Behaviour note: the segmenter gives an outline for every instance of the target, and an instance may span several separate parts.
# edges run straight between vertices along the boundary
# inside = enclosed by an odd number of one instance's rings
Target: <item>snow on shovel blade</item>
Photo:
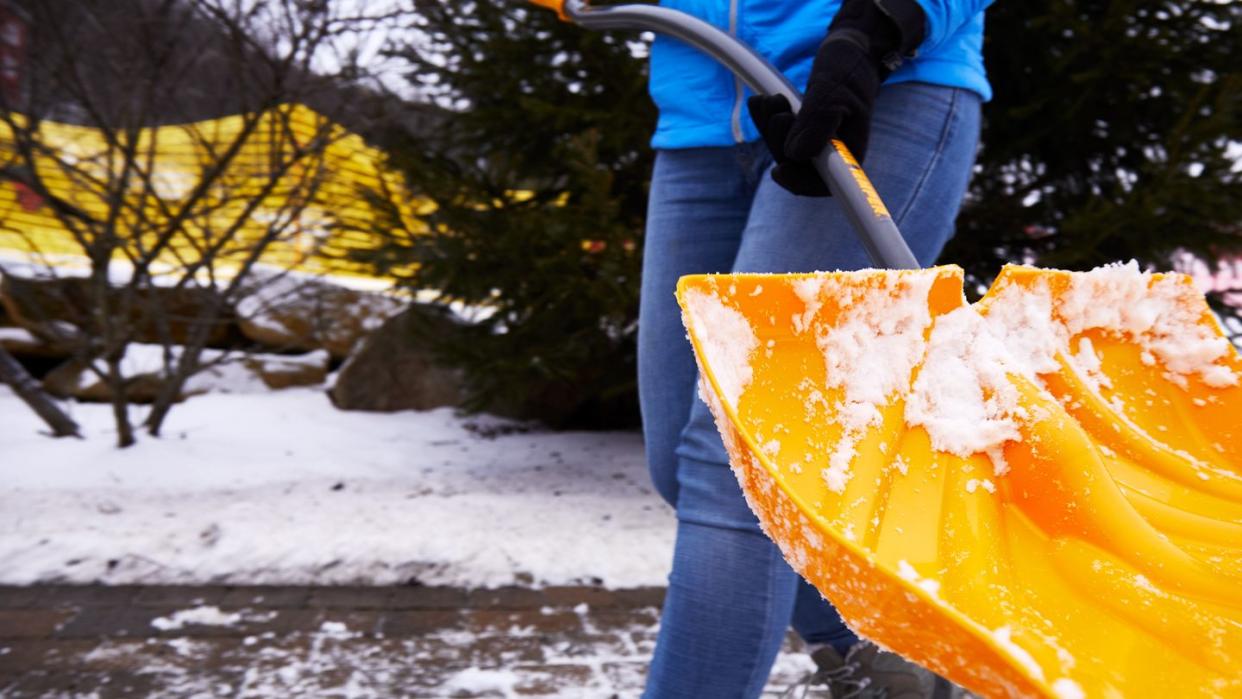
[[[1022,351],[1027,374],[1034,374],[1099,445],[1105,465],[1135,508],[1183,549],[1235,575],[1242,575],[1242,363],[1201,296],[1184,275],[1142,274],[1133,265],[1105,267],[1090,273],[1057,272],[1010,265],[1002,273],[978,306],[1015,354]],[[1023,340],[1033,332],[1049,340],[1042,344]]]
[[[855,631],[987,696],[1096,697],[1236,696],[1242,694],[1242,550],[1236,415],[1242,414],[1238,358],[1184,280],[1119,266],[1081,275],[1010,268],[978,307],[965,304],[960,268],[791,275],[724,275],[684,277],[677,293],[701,371],[703,397],[712,409],[743,491],[766,531],[793,566],[831,600]]]

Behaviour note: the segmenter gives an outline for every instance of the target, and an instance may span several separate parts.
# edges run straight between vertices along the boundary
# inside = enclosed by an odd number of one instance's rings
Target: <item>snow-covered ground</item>
[[[163,439],[144,438],[133,448],[117,450],[107,405],[67,404],[87,435],[84,440],[48,438],[34,415],[5,386],[0,386],[0,582],[21,584],[42,581],[133,583],[247,582],[256,583],[389,583],[410,581],[468,587],[595,582],[611,587],[663,585],[671,556],[674,521],[670,511],[649,487],[638,433],[506,433],[498,420],[459,418],[448,410],[383,414],[337,411],[320,388],[195,397],[171,411]]]

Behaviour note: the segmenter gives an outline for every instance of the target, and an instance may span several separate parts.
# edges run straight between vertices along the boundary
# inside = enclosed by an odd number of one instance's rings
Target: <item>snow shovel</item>
[[[848,212],[876,265],[889,271],[785,275],[705,275],[682,278],[677,293],[699,365],[703,389],[751,507],[791,564],[830,599],[853,629],[975,691],[990,696],[1242,696],[1242,460],[1237,441],[1242,363],[1188,279],[1118,267],[1080,274],[1008,267],[980,304],[965,304],[959,267],[919,270],[866,176],[836,141],[815,165]],[[797,110],[800,97],[773,68],[732,37],[691,17],[655,6],[589,8],[579,2],[541,1],[586,27],[647,29],[675,35],[722,61],[758,93],[784,93]]]
[[[854,630],[986,697],[1242,697],[1242,463],[1237,454],[1238,415],[1242,415],[1241,360],[1223,340],[1204,302],[1185,278],[1116,267],[1078,274],[1009,267],[980,304],[965,304],[960,268],[794,275],[705,275],[682,278],[677,290],[713,413],[750,506],[791,564],[829,598]]]

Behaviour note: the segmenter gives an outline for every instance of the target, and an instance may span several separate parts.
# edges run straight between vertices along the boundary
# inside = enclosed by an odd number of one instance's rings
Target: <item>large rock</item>
[[[366,338],[340,369],[329,393],[333,403],[340,409],[377,411],[424,410],[460,404],[462,397],[461,372],[436,365],[424,339],[458,331],[459,325],[439,309],[421,304],[411,304],[408,308],[390,319]]]
[[[52,345],[59,351],[70,351],[85,337],[103,335],[93,316],[94,288],[90,279],[79,277],[66,277],[41,279],[4,275],[0,280],[0,300],[9,321]],[[210,324],[207,346],[226,347],[235,336],[235,315],[231,307],[213,299],[211,291],[197,288],[175,289],[160,286],[136,290],[128,317],[135,327],[134,342],[162,343],[158,317],[166,318],[169,336],[174,343],[184,343],[201,317],[207,317]],[[112,286],[108,292],[119,300],[126,291]],[[213,315],[207,306],[213,301],[222,307]]]
[[[321,349],[300,355],[250,354],[241,360],[246,369],[258,377],[270,389],[279,389],[323,384],[327,378],[330,360],[329,352]]]
[[[0,327],[0,346],[12,355],[19,358],[26,357],[53,358],[59,357],[67,358],[68,354],[63,348],[36,336],[28,330],[18,327]]]
[[[326,379],[330,357],[326,351],[321,350],[301,355],[289,355],[224,353],[218,350],[206,349],[199,359],[207,367],[188,379],[178,399],[208,393],[261,393],[272,389],[321,385]],[[158,396],[162,383],[163,347],[136,343],[128,346],[126,354],[121,363],[121,373],[125,378],[127,399],[135,403],[151,403]],[[106,402],[112,399],[111,387],[100,378],[100,374],[81,360],[71,360],[50,371],[43,379],[44,389],[56,396],[91,402]],[[96,368],[101,372],[106,368],[97,359]],[[179,347],[173,347],[174,356],[181,351]]]
[[[325,348],[336,359],[347,358],[358,341],[402,309],[403,303],[396,299],[293,274],[273,275],[255,275],[251,285],[252,291],[238,302],[241,330],[247,338],[268,348],[284,351],[293,350],[308,351]]]
[[[44,389],[51,395],[62,398],[71,398],[87,402],[109,402],[113,395],[110,386],[106,383],[92,370],[87,362],[75,359],[65,362],[45,375],[42,382]],[[125,393],[129,401],[135,403],[153,403],[159,393],[162,381],[158,374],[149,372],[134,374],[123,372],[125,379]],[[178,400],[185,399],[183,394]]]

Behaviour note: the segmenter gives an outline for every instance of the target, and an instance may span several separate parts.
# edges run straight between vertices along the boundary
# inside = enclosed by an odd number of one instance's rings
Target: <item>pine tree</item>
[[[441,304],[458,303],[492,313],[454,338],[433,338],[443,357],[467,369],[473,407],[505,410],[562,424],[600,422],[602,406],[633,406],[633,342],[642,222],[651,157],[646,145],[655,116],[645,93],[643,50],[627,35],[600,35],[565,24],[520,2],[488,3],[416,0],[420,37],[395,53],[409,63],[409,79],[422,96],[444,107],[437,136],[388,144],[416,190],[438,204],[427,220],[435,234],[401,230],[370,258],[381,270],[396,270],[414,260],[421,266],[404,281],[415,288],[439,290]],[[1242,175],[1230,150],[1242,141],[1242,72],[1232,50],[1242,44],[1242,3],[1032,0],[996,3],[989,9],[985,56],[996,97],[986,106],[982,150],[956,236],[941,259],[965,266],[975,289],[985,288],[1005,261],[1077,269],[1133,258],[1154,269],[1169,269],[1178,249],[1215,261],[1242,252]],[[1218,312],[1238,313],[1212,297]]]
[[[988,10],[984,57],[996,97],[984,110],[983,145],[968,201],[944,260],[964,265],[974,280],[985,287],[1006,260],[1079,270],[1112,261],[1132,259],[1156,269],[1170,269],[1174,252],[1182,248],[1210,261],[1242,253],[1242,173],[1235,150],[1242,139],[1242,62],[1235,53],[1242,42],[1242,5],[1204,0],[1159,3],[1117,0],[1040,0],[1020,3],[998,2]]]
[[[646,93],[644,46],[632,36],[598,34],[558,22],[552,13],[517,2],[460,2],[456,0],[416,1],[418,38],[393,53],[408,62],[408,78],[424,99],[442,105],[441,125],[432,136],[387,144],[415,192],[435,202],[437,208],[424,217],[433,234],[396,228],[389,245],[369,256],[379,269],[393,271],[417,262],[417,270],[402,280],[412,288],[438,291],[438,303],[473,309],[477,319],[458,336],[429,338],[442,358],[464,369],[470,398],[466,407],[541,419],[558,426],[616,426],[636,423],[635,340],[641,236],[651,159],[647,145],[655,115]]]

